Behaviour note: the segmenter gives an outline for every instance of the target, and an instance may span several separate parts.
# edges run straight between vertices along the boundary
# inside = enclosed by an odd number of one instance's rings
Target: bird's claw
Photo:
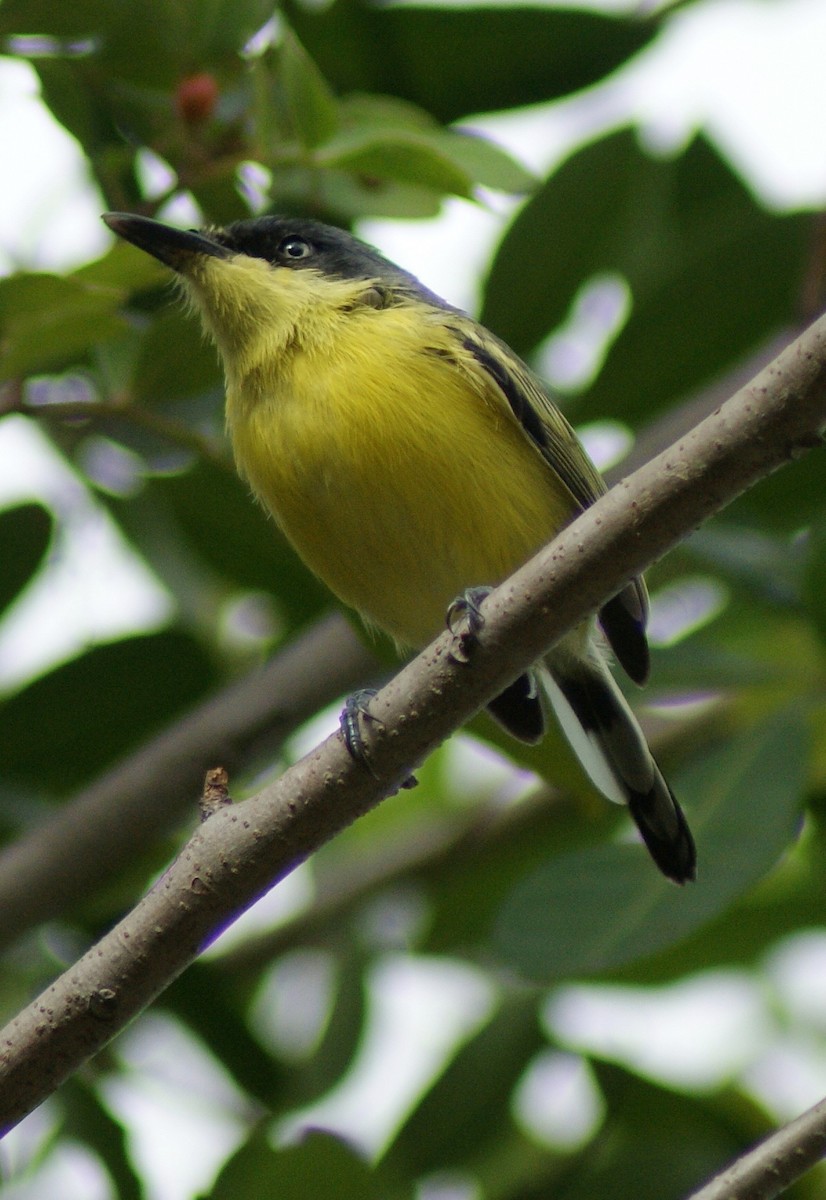
[[[362,765],[375,777],[375,772],[370,762],[361,728],[361,718],[377,721],[381,720],[370,712],[368,705],[370,700],[377,694],[376,689],[366,688],[358,690],[347,697],[339,719],[340,730],[346,748],[353,759]]]
[[[455,662],[467,663],[485,624],[485,619],[481,611],[481,604],[494,588],[487,586],[477,586],[468,589],[452,601],[447,610],[446,619],[447,626],[453,637],[450,653]]]
[[[384,723],[380,718],[370,711],[368,706],[370,701],[377,693],[376,689],[366,688],[358,690],[346,698],[339,720],[340,730],[345,746],[353,760],[362,765],[375,778],[379,778],[371,763],[364,738],[361,731],[361,719]],[[418,779],[412,773],[400,783],[400,788],[409,789],[417,786]]]

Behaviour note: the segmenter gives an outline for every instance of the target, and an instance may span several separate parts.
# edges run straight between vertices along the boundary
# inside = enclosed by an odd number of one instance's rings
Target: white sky
[[[637,119],[652,145],[678,145],[697,127],[713,138],[766,201],[779,207],[822,207],[826,198],[826,3],[822,0],[710,0],[676,15],[667,34],[649,54],[601,88],[567,103],[477,122],[529,165],[542,172],[559,159],[567,145],[626,118]],[[649,1058],[653,1029],[665,1078],[707,1084],[727,1074],[741,1075],[781,1115],[790,1115],[826,1092],[826,1053],[812,1050],[814,1032],[823,1033],[822,1003],[814,1016],[800,998],[822,987],[825,938],[784,950],[772,968],[775,994],[769,997],[739,973],[691,981],[651,1004],[620,989],[566,990],[548,1011],[548,1021],[573,1048],[593,1046],[643,1069],[658,1070]],[[76,537],[65,539],[57,576],[0,635],[0,675],[7,683],[94,637],[113,636],[111,562],[118,566],[121,622],[150,623],[163,618],[164,596],[125,554],[105,521],[83,510],[87,502],[72,481],[44,460],[18,422],[0,423],[0,506],[15,497],[58,491],[70,510],[79,511]],[[0,274],[18,268],[64,269],[101,253],[108,239],[99,219],[101,202],[90,189],[83,162],[72,140],[55,128],[37,100],[32,74],[22,64],[0,59],[0,154],[6,182],[0,192]],[[455,200],[437,222],[364,222],[363,233],[447,299],[473,311],[476,305],[473,281],[498,235],[508,204],[498,198],[490,211]],[[112,1102],[130,1121],[141,1158],[149,1157],[153,1200],[180,1200],[192,1186],[206,1186],[210,1170],[238,1134],[238,1114],[228,1091],[222,1133],[212,1128],[199,1138],[197,1117],[186,1129],[187,1161],[200,1163],[198,1180],[153,1159],[153,1128],[173,1121],[179,1098],[162,1100],[163,1085],[144,1081],[132,1099],[113,1096]],[[378,975],[373,1042],[386,1037],[390,1012],[398,1029],[413,1031],[444,1020],[446,995],[462,988],[457,976],[432,988],[412,984],[391,986],[408,964],[390,963]],[[106,1196],[90,1185],[89,1166],[75,1157],[60,1174],[62,1195]],[[361,1105],[371,1069],[361,1060],[354,1070],[351,1092],[340,1088],[333,1102],[345,1128],[348,1103]],[[776,1036],[766,1053],[765,1030],[778,1026],[776,1003],[787,1007],[811,1034]],[[33,1200],[49,1187],[42,1178],[6,1189],[9,1200]],[[466,995],[476,1015],[485,1006],[475,979]],[[587,1081],[579,1080],[580,1112],[589,1113]],[[686,1026],[691,1026],[691,1062],[682,1060]],[[125,1045],[124,1053],[135,1052],[140,1024]],[[556,1080],[562,1067],[556,1059],[547,1069]],[[68,1186],[73,1172],[79,1172],[77,1189]],[[530,1088],[541,1091],[541,1070]]]

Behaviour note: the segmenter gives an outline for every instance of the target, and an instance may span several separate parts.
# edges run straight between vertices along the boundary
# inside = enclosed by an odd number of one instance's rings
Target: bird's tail
[[[694,841],[683,813],[652,755],[640,726],[604,662],[594,654],[587,659],[572,656],[552,657],[541,674],[552,709],[565,735],[597,789],[612,801],[626,804],[654,861],[666,876],[680,884],[694,879],[696,864]]]

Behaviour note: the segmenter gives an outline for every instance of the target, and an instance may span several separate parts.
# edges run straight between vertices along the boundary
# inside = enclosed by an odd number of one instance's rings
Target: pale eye
[[[302,238],[295,235],[291,235],[283,239],[278,246],[277,253],[280,258],[293,261],[303,259],[309,257],[312,253],[312,248],[309,242]]]

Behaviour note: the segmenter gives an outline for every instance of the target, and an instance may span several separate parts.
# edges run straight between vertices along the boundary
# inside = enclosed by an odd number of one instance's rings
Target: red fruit
[[[219,87],[213,75],[207,72],[201,72],[184,78],[178,84],[175,96],[176,111],[181,119],[188,124],[194,125],[204,122],[213,114],[219,95]]]

